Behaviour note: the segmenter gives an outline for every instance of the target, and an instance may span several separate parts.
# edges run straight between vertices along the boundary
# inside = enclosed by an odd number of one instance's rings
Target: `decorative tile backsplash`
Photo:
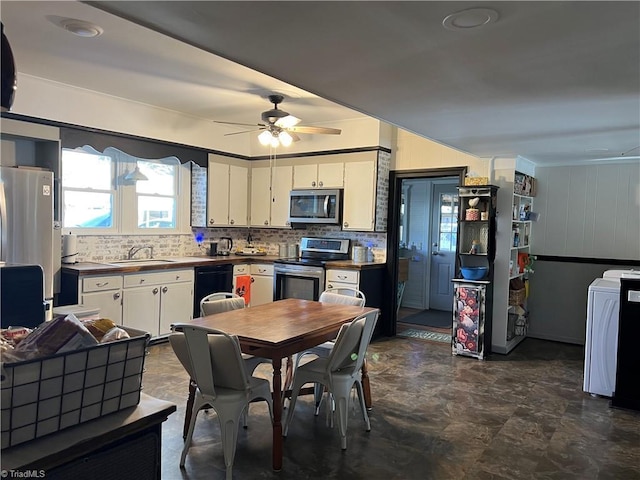
[[[247,237],[250,232],[253,246],[265,248],[269,255],[279,255],[279,243],[298,243],[302,237],[315,237],[348,238],[352,240],[351,245],[371,246],[376,261],[384,261],[386,257],[386,234],[370,232],[343,232],[340,227],[318,226],[311,226],[306,229],[289,230],[285,229],[227,228],[193,228],[193,234],[124,236],[120,235],[86,236],[78,235],[78,262],[107,262],[125,259],[131,247],[147,245],[153,246],[153,254],[155,258],[208,255],[209,243],[226,236],[232,238],[234,248],[242,248],[247,245]],[[136,258],[148,258],[149,252],[146,248],[136,254]],[[203,239],[200,244],[195,240],[201,233]]]

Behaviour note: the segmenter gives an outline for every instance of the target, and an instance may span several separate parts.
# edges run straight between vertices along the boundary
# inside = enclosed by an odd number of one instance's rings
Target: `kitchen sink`
[[[170,259],[132,259],[130,260],[123,260],[115,262],[109,262],[109,265],[118,266],[141,265],[139,266],[146,265],[160,265],[175,262]]]

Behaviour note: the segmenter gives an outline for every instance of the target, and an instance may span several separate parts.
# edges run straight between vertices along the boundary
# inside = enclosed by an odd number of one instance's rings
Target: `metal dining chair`
[[[204,297],[200,302],[200,312],[201,316],[213,315],[232,310],[245,308],[245,299],[236,294],[231,292],[215,292]],[[271,363],[270,359],[255,356],[243,353],[242,356],[248,374],[251,375],[257,366],[262,363]]]
[[[197,415],[201,409],[209,407],[215,410],[219,421],[227,480],[232,480],[232,471],[237,442],[238,424],[248,409],[249,403],[258,400],[263,400],[267,402],[271,419],[273,423],[273,409],[271,389],[268,381],[247,374],[241,354],[238,338],[217,330],[186,324],[175,324],[172,328],[174,333],[169,335],[170,343],[183,366],[197,385],[191,418],[180,460],[180,467],[184,467],[187,454],[190,449]],[[186,350],[187,356],[182,355]]]
[[[319,297],[319,302],[328,303],[343,304],[364,307],[366,303],[366,297],[364,293],[357,289],[349,287],[336,287],[324,290]],[[297,354],[294,366],[294,372],[298,367],[303,356],[313,354],[319,357],[328,357],[335,343],[335,340],[331,340]],[[314,397],[316,405],[315,415],[318,416],[323,395],[323,387],[317,383],[314,387]]]
[[[303,385],[311,382],[324,385],[335,400],[341,444],[343,451],[347,446],[346,436],[349,400],[351,390],[355,386],[358,394],[361,411],[366,427],[366,431],[370,431],[371,427],[364,400],[364,394],[361,380],[362,376],[361,370],[365,357],[379,314],[379,310],[374,310],[358,317],[351,322],[342,326],[336,339],[334,347],[328,357],[319,357],[298,367],[294,374],[291,402],[284,427],[283,434],[286,438],[292,420],[298,395]]]

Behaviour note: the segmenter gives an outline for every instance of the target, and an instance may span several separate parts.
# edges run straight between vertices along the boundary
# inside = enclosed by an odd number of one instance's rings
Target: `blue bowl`
[[[488,271],[488,267],[460,267],[461,273],[464,279],[473,280],[481,280],[487,275]]]

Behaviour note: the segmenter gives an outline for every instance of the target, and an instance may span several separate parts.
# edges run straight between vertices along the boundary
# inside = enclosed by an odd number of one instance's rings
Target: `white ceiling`
[[[257,124],[261,111],[270,108],[265,95],[276,90],[287,97],[282,107],[309,125],[369,115],[425,137],[481,157],[521,155],[539,165],[622,158],[640,159],[640,2],[433,2],[429,1],[391,2],[245,2],[123,1],[90,3],[150,28],[146,29],[86,4],[65,1],[33,2],[3,0],[0,14],[13,49],[19,72],[122,97],[208,119]],[[500,16],[494,24],[454,32],[441,26],[446,15],[472,7],[493,8]],[[47,14],[82,19],[101,25],[105,33],[94,39],[78,38],[47,21]]]

